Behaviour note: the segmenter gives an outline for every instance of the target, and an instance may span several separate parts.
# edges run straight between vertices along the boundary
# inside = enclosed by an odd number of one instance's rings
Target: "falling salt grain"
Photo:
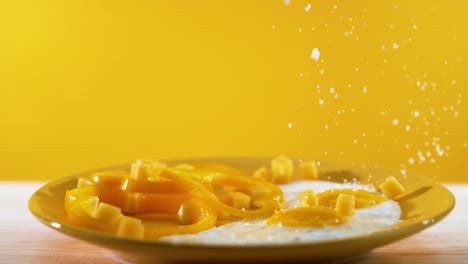
[[[293,126],[293,124],[292,123],[288,123],[288,128],[292,128]]]
[[[323,99],[319,99],[319,104],[322,105],[324,104],[324,100]]]
[[[411,128],[410,125],[406,125],[406,129],[405,127],[406,131],[410,131]]]
[[[367,92],[367,88],[365,85],[363,88],[363,93],[366,94]]]
[[[393,46],[391,46],[395,49],[398,49],[399,47],[400,46],[396,43],[393,43]]]
[[[316,61],[319,59],[320,55],[320,53],[318,49],[316,48],[315,47],[312,51],[311,55],[310,57]]]
[[[399,120],[398,119],[394,119],[392,122],[393,125],[395,126],[399,124]]]
[[[333,93],[335,92],[334,87],[330,87],[330,93],[334,94]]]
[[[308,6],[305,7],[305,11],[307,12],[310,11],[311,7],[311,4],[310,3],[306,5]]]

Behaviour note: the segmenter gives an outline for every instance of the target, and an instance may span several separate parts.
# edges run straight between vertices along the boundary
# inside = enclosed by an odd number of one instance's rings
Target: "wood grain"
[[[93,245],[64,235],[46,227],[35,219],[28,210],[27,203],[31,194],[44,183],[34,182],[0,182],[0,263],[66,263],[70,264],[87,263],[100,263],[107,264],[124,263],[107,250]],[[440,263],[448,264],[457,263],[468,263],[468,184],[448,184],[447,186],[456,197],[457,203],[451,214],[441,222],[418,234],[403,240],[375,250],[369,254],[352,262],[354,264],[375,264],[422,263]]]

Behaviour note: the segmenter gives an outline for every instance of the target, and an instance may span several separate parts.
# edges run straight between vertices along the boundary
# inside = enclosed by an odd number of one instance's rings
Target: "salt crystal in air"
[[[395,126],[399,124],[399,120],[398,119],[394,119],[392,122],[393,125]]]
[[[308,6],[305,7],[305,11],[307,12],[310,11],[311,7],[311,4],[310,3],[306,5]]]
[[[319,104],[322,105],[324,104],[324,100],[323,99],[319,99]]]
[[[335,92],[334,87],[330,87],[330,93],[334,94],[333,93]]]
[[[400,46],[396,43],[393,43],[393,47],[394,49],[398,49],[399,47]]]
[[[292,128],[293,126],[293,124],[292,123],[288,123],[288,128]]]
[[[288,6],[291,4],[291,0],[284,0],[284,4]]]
[[[311,59],[313,59],[317,61],[319,58],[320,57],[320,53],[318,49],[316,48],[315,47],[312,51],[311,56],[310,55]]]
[[[365,85],[363,88],[363,93],[366,94],[367,92],[367,88]]]

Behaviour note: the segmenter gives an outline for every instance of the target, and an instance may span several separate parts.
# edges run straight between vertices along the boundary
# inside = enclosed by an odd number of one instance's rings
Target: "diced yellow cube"
[[[250,207],[251,197],[248,195],[244,193],[240,192],[228,192],[228,196],[230,197],[232,203],[232,207],[239,209],[250,209]]]
[[[286,157],[282,156],[276,158],[271,161],[272,178],[272,182],[275,183],[281,184],[290,183],[292,180],[293,175],[294,171],[293,161],[290,159]]]
[[[107,203],[101,202],[100,202],[95,211],[94,215],[92,215],[92,217],[103,222],[110,224],[115,224],[123,215],[120,208]]]
[[[307,191],[300,192],[299,195],[301,207],[307,207],[318,206],[318,200],[316,194],[313,190],[305,190]]]
[[[318,178],[318,170],[317,163],[314,161],[304,161],[299,164],[299,170],[300,178],[304,179],[313,180],[317,180]]]
[[[344,216],[350,216],[354,215],[355,209],[355,196],[350,194],[345,194],[343,193],[338,196],[336,203],[336,208],[335,208],[337,212]]]
[[[84,212],[85,212],[90,216],[94,216],[96,212],[99,203],[99,199],[98,196],[91,196],[89,197],[83,198],[83,200],[79,202],[79,205]]]
[[[193,224],[199,221],[199,220],[201,216],[201,208],[195,203],[189,201],[189,202],[181,204],[179,210],[177,214],[177,220],[178,220],[180,224],[185,225]]]
[[[253,177],[258,179],[269,180],[271,176],[266,167],[262,167],[258,169],[253,173]]]
[[[127,216],[123,216],[120,220],[117,228],[116,235],[119,236],[128,237],[133,238],[140,239],[144,238],[144,228],[143,224],[141,220],[136,218]]]
[[[391,176],[378,186],[380,190],[384,193],[384,195],[391,199],[393,199],[400,195],[404,193],[405,191],[404,187],[401,184],[395,177]]]
[[[150,163],[141,160],[137,160],[136,162],[131,164],[130,176],[131,178],[140,179],[147,179],[150,174],[150,167],[151,169]]]

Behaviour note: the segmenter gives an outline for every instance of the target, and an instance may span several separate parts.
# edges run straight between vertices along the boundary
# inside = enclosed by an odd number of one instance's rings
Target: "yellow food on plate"
[[[345,216],[350,216],[354,215],[355,211],[355,196],[351,194],[341,193],[338,197],[336,203],[336,211],[342,215]]]
[[[392,199],[404,193],[405,191],[404,187],[401,184],[395,177],[391,176],[384,181],[384,182],[379,185],[379,187],[386,196]]]
[[[302,207],[308,207],[319,206],[318,199],[316,194],[315,191],[311,190],[307,190],[299,193],[300,203]]]
[[[294,170],[293,161],[290,159],[284,156],[280,156],[272,160],[271,163],[272,176],[271,180],[273,183],[282,184],[291,182],[293,177]]]
[[[312,160],[313,161],[304,161],[299,164],[300,177],[304,179],[316,180],[319,178],[317,164],[316,162]]]
[[[249,237],[262,237],[264,233],[276,233],[281,236],[289,236],[282,233],[294,232],[287,228],[310,229],[326,230],[330,227],[345,229],[369,210],[389,210],[396,213],[392,215],[391,223],[396,222],[399,208],[396,203],[392,204],[374,189],[367,186],[356,185],[352,188],[346,188],[346,185],[319,180],[318,167],[316,161],[302,161],[296,165],[293,160],[283,156],[271,160],[270,170],[265,166],[249,173],[242,172],[232,167],[217,163],[207,163],[179,164],[171,166],[159,161],[139,160],[132,164],[127,170],[93,173],[86,177],[78,179],[77,187],[67,191],[65,197],[65,211],[68,221],[74,225],[133,239],[190,239],[185,236],[193,236],[191,241],[195,241],[212,232],[235,234],[245,234]],[[385,182],[380,187],[388,197],[393,198],[398,189],[392,182]],[[253,231],[241,231],[247,226],[258,228]],[[224,235],[214,235],[217,240]]]

